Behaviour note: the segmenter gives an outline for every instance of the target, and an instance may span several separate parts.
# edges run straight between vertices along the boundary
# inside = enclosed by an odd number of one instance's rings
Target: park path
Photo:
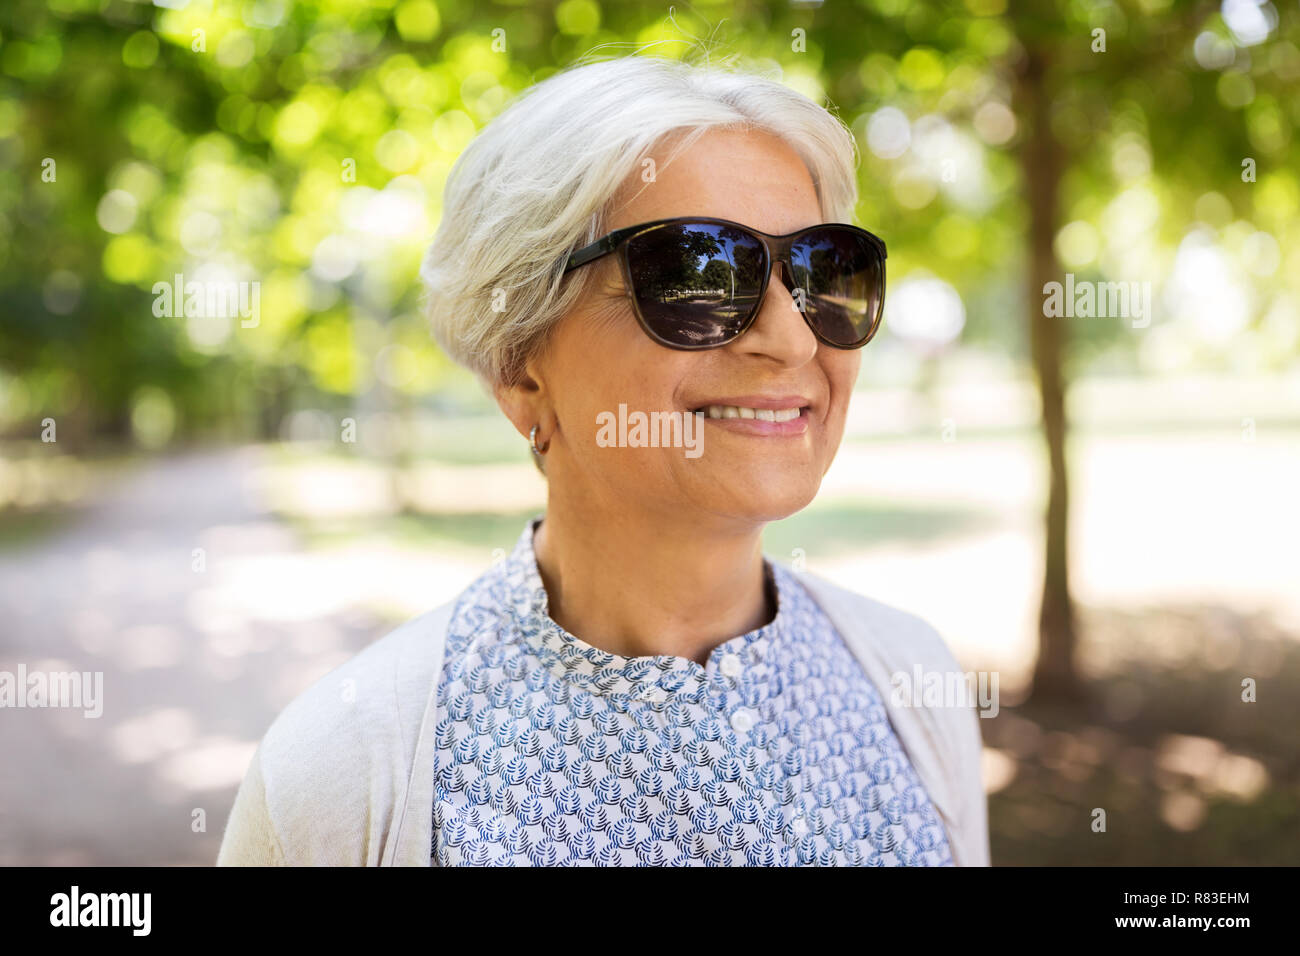
[[[267,510],[255,479],[266,450],[255,447],[197,450],[150,460],[97,492],[84,515],[63,530],[0,556],[0,670],[103,672],[102,716],[70,708],[0,709],[0,865],[29,864],[212,864],[235,790],[265,728],[293,695],[384,632],[391,623],[356,608],[345,584],[354,566],[323,568]],[[203,569],[195,570],[195,548],[203,549]]]

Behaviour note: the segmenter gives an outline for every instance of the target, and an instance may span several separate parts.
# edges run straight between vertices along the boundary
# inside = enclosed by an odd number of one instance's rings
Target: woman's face
[[[669,349],[651,340],[639,327],[627,295],[616,254],[581,267],[597,271],[586,299],[555,326],[545,351],[529,366],[555,423],[538,441],[550,439],[545,464],[552,494],[581,496],[580,501],[630,504],[666,516],[759,523],[784,518],[812,501],[841,441],[849,397],[859,369],[860,352],[821,345],[801,316],[775,265],[760,312],[746,333],[722,347],[692,352]],[[823,221],[811,176],[796,152],[767,133],[709,130],[645,184],[635,175],[616,199],[609,231],[655,219],[688,215],[728,219],[771,234],[785,234]],[[696,447],[621,447],[607,443],[616,433],[621,404],[627,413],[707,411],[703,419],[690,422]],[[800,418],[781,427],[752,417],[709,419],[707,405],[730,405],[744,410],[774,403],[800,410]]]

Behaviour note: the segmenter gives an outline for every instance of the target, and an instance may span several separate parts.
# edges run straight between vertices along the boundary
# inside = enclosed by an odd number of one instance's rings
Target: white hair
[[[608,204],[631,174],[641,171],[642,159],[671,135],[679,141],[665,163],[710,128],[759,129],[786,141],[808,167],[825,221],[849,221],[857,198],[856,169],[858,154],[853,134],[834,113],[772,78],[726,65],[698,65],[657,56],[632,55],[574,65],[528,88],[478,134],[454,164],[446,182],[441,222],[421,266],[425,307],[436,341],[453,360],[470,369],[487,385],[516,383],[525,363],[544,342],[549,329],[581,299],[592,268],[562,275],[569,253],[604,235]]]

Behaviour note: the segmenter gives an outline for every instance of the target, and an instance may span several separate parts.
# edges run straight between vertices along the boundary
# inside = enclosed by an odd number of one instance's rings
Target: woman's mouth
[[[807,430],[809,419],[809,406],[791,403],[781,407],[759,407],[750,405],[713,403],[694,409],[695,413],[703,414],[706,421],[731,431],[758,436],[788,436],[802,434]]]
[[[744,406],[726,405],[708,405],[701,409],[709,419],[750,419],[754,420],[782,422],[791,420],[800,416],[801,408],[796,406],[782,409],[762,408],[756,408]]]

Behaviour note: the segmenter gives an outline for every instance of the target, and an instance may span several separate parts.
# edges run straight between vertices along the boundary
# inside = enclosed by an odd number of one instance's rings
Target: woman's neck
[[[669,526],[658,516],[619,514],[593,515],[587,510],[578,515],[553,495],[534,537],[534,553],[548,597],[549,616],[570,633],[608,653],[625,656],[676,655],[705,664],[713,647],[771,622],[776,602],[766,587],[760,539],[761,525],[735,532],[692,526]]]

